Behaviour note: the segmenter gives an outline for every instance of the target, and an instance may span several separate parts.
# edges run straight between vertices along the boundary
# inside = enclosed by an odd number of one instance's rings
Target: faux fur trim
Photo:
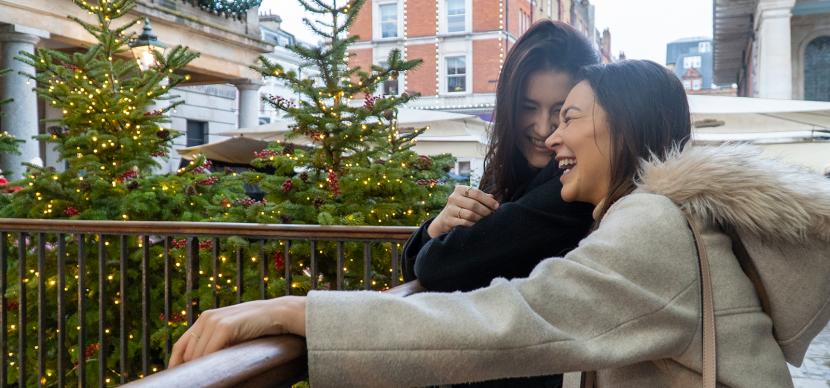
[[[812,237],[830,242],[830,180],[818,174],[762,155],[759,148],[746,145],[723,145],[719,146],[688,146],[683,150],[674,150],[662,161],[654,157],[642,163],[637,184],[642,190],[663,195],[705,220],[710,220],[722,225],[729,225],[744,233],[750,233],[772,242],[803,242]]]

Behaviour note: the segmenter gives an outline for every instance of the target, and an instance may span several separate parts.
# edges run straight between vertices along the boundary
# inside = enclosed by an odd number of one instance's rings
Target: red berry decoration
[[[273,256],[273,261],[274,267],[277,272],[280,272],[284,270],[285,266],[285,258],[283,253],[279,251],[277,251]]]
[[[287,179],[283,182],[282,187],[283,192],[287,193],[290,192],[293,187],[293,183],[291,179]]]
[[[265,150],[255,152],[255,156],[256,158],[265,159],[277,156],[277,153],[274,151],[269,149],[265,149]]]
[[[219,181],[219,177],[215,175],[211,175],[211,176],[198,182],[200,185],[207,186],[213,185]]]
[[[167,155],[167,153],[163,151],[156,151],[152,153],[151,152],[151,156],[156,157],[166,157]]]
[[[429,156],[425,155],[420,155],[416,161],[415,164],[418,169],[423,170],[427,170],[432,168],[433,162],[433,161]]]
[[[209,250],[213,248],[213,240],[201,240],[203,241],[199,241],[199,249],[202,250]]]
[[[171,244],[173,248],[181,249],[185,248],[186,244],[186,240],[184,239],[173,239],[171,242]]]
[[[341,194],[339,184],[339,178],[336,172],[331,168],[328,173],[327,180],[329,184],[330,191],[332,192],[335,197],[339,196]]]
[[[64,214],[67,216],[71,217],[76,215],[79,214],[79,210],[74,207],[68,207],[64,209]]]
[[[87,346],[84,351],[84,354],[86,358],[90,358],[94,356],[99,351],[101,347],[100,343],[92,343],[88,345]]]
[[[368,110],[372,110],[374,109],[375,103],[378,98],[378,97],[373,96],[368,94],[364,97],[364,108]]]

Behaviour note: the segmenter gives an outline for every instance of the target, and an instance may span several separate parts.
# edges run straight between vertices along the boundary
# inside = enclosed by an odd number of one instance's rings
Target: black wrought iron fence
[[[200,311],[243,301],[304,293],[310,289],[383,289],[399,285],[399,254],[401,245],[416,228],[407,227],[334,226],[172,222],[94,221],[0,219],[0,385],[114,385],[140,378],[163,369],[175,339],[194,322]]]

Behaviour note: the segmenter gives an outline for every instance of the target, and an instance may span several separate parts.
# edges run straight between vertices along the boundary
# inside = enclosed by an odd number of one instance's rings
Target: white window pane
[[[447,71],[447,75],[456,75],[460,74],[462,75],[466,73],[466,64],[465,57],[446,57]]]
[[[465,31],[465,0],[446,0],[447,16],[447,32],[461,32]]]
[[[383,4],[379,6],[381,25],[381,37],[384,38],[397,37],[397,4]]]

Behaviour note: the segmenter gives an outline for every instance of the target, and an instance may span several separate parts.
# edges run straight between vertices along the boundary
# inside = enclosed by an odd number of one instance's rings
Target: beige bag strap
[[[702,366],[703,388],[716,388],[717,382],[717,361],[715,320],[712,283],[710,273],[710,269],[707,251],[699,232],[699,227],[694,217],[685,209],[682,209],[693,235],[698,252],[699,266],[702,293],[701,297],[703,332],[702,357]]]
[[[683,209],[683,213],[692,232],[698,254],[698,260],[702,292],[701,301],[703,337],[702,352],[702,370],[703,388],[717,388],[717,361],[715,320],[712,282],[707,251],[700,234],[698,225],[696,220],[687,210]],[[594,388],[596,384],[596,372],[582,372],[581,388]]]

